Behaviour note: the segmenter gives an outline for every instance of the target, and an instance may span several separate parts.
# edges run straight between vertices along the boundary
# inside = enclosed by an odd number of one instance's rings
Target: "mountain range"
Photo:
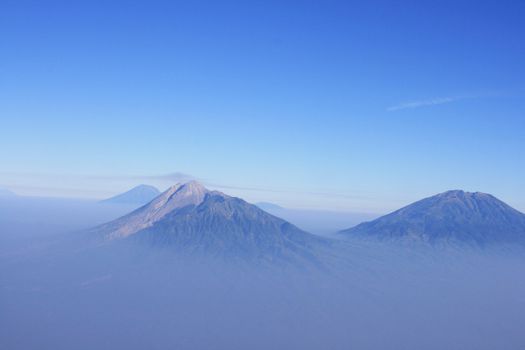
[[[339,260],[349,243],[321,237],[307,232],[282,219],[268,213],[257,206],[238,198],[229,196],[221,192],[208,190],[198,182],[192,182],[175,185],[131,213],[91,230],[91,234],[107,243],[130,242],[168,249],[174,252],[247,261],[291,263],[301,265],[322,265],[332,257]],[[456,190],[439,194],[419,201],[372,221],[362,223],[352,228],[340,232],[341,237],[401,242],[424,242],[432,245],[445,244],[464,244],[484,247],[503,243],[521,245],[525,244],[525,215],[489,194],[477,192],[473,193]]]
[[[507,243],[512,244],[525,242],[525,215],[489,194],[477,192],[473,193],[459,190],[454,190],[446,192],[421,200],[375,220],[363,223],[349,229],[340,232],[342,236],[386,240],[418,241],[432,244],[455,243],[483,246],[501,243]]]

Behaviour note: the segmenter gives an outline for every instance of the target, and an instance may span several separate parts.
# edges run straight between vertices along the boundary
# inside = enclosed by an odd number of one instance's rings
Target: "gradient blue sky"
[[[382,212],[435,193],[455,188],[492,193],[516,207],[525,211],[525,3],[518,1],[38,1],[4,1],[0,5],[0,185],[25,195],[104,197],[144,181],[164,188],[179,177],[166,175],[180,172],[196,177],[210,186],[253,201],[266,200],[293,207]]]

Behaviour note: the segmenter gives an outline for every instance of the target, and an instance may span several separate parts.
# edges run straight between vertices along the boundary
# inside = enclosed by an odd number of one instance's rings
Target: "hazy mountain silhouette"
[[[259,202],[254,204],[256,205],[256,206],[263,210],[283,210],[284,208],[276,204],[267,202]]]
[[[0,187],[0,197],[11,197],[16,196],[16,194],[10,190],[6,188]]]
[[[152,186],[144,184],[137,186],[128,191],[110,198],[100,201],[104,203],[117,204],[130,204],[143,205],[149,202],[160,194],[160,191],[156,188]]]
[[[146,205],[125,216],[97,228],[96,232],[103,236],[105,240],[136,240],[186,253],[202,253],[208,256],[218,256],[240,258],[248,260],[281,261],[317,261],[317,249],[328,245],[329,241],[303,231],[288,222],[267,213],[256,206],[248,203],[241,199],[228,196],[220,192],[208,190],[200,184],[194,181],[173,186]]]
[[[363,223],[339,233],[351,237],[371,237],[383,240],[408,240],[435,243],[451,242],[473,244],[482,246],[497,243],[525,243],[525,215],[489,194],[477,192],[471,193],[458,190],[443,193],[421,200],[373,221]]]

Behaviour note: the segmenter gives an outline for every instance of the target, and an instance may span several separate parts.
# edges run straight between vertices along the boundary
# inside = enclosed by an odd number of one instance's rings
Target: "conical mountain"
[[[126,192],[120,194],[102,201],[103,203],[116,204],[122,204],[139,205],[137,206],[143,205],[149,202],[160,194],[160,191],[156,188],[152,186],[143,184],[135,187]]]
[[[256,260],[281,260],[296,261],[303,260],[316,261],[317,249],[328,245],[328,241],[306,232],[283,220],[267,213],[256,206],[238,198],[228,196],[220,192],[208,190],[197,181],[173,186],[146,205],[123,217],[95,229],[108,240],[136,240],[157,246],[168,247],[174,250],[189,253],[200,253],[213,256],[223,256]]]
[[[443,193],[421,200],[371,222],[366,222],[341,232],[341,234],[351,237],[371,237],[383,240],[401,240],[422,241],[430,243],[436,243],[451,242],[472,244],[482,246],[498,243],[525,243],[525,215],[489,194],[477,192],[473,193],[455,190]]]

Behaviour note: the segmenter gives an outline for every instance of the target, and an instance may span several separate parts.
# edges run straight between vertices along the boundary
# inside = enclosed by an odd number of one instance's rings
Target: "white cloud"
[[[407,109],[413,109],[421,107],[439,105],[454,102],[466,98],[464,97],[443,97],[439,98],[436,98],[425,100],[414,101],[403,103],[393,106],[387,108],[388,112]]]

